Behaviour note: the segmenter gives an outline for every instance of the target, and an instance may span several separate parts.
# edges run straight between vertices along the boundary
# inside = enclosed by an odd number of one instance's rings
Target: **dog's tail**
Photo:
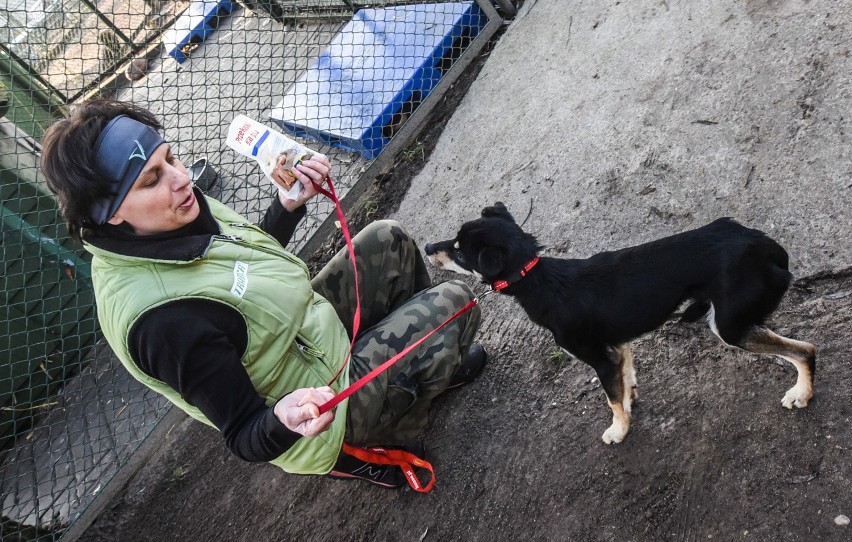
[[[694,300],[689,306],[685,308],[680,318],[680,322],[691,323],[696,321],[703,317],[710,309],[710,304],[709,300],[703,299]]]

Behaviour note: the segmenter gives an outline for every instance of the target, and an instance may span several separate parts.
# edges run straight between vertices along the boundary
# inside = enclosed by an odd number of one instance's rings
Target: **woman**
[[[405,482],[399,469],[365,463],[340,451],[343,441],[356,446],[412,446],[425,427],[428,408],[437,394],[472,380],[483,368],[487,356],[480,345],[470,346],[481,315],[475,307],[333,410],[320,415],[318,406],[445,320],[473,297],[469,287],[458,281],[432,287],[417,246],[400,225],[390,221],[374,222],[355,237],[362,306],[360,333],[345,371],[333,379],[348,351],[355,300],[352,267],[347,253],[341,252],[311,281],[304,263],[283,249],[305,212],[304,203],[318,193],[311,182],[323,183],[332,167],[321,154],[299,163],[291,172],[303,186],[296,201],[276,195],[258,227],[193,187],[185,168],[159,134],[160,124],[151,112],[123,102],[97,101],[83,105],[48,130],[43,141],[42,168],[73,236],[92,254],[92,277],[101,329],[117,356],[135,378],[160,393],[195,418],[219,429],[232,452],[246,461],[268,461],[292,473],[364,479],[381,487],[401,487]]]

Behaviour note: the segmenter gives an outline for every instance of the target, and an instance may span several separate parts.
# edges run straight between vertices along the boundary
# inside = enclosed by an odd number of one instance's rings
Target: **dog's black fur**
[[[501,292],[515,297],[532,321],[550,330],[559,346],[595,368],[613,411],[613,424],[603,435],[604,442],[620,442],[628,432],[632,399],[636,397],[636,384],[629,341],[660,326],[685,302],[691,302],[680,318],[690,322],[706,315],[713,332],[725,342],[754,352],[779,355],[794,364],[798,372],[797,384],[787,392],[782,403],[786,408],[805,407],[813,394],[816,349],[811,344],[782,337],[762,327],[764,320],[776,309],[791,281],[786,250],[762,232],[741,225],[731,219],[722,218],[703,227],[630,248],[597,254],[587,259],[563,259],[544,257],[521,278],[520,270],[535,258],[541,248],[533,235],[523,232],[501,202],[483,210],[480,218],[462,225],[455,239],[427,245],[424,250],[432,264],[453,271],[476,275],[486,283],[510,282]]]

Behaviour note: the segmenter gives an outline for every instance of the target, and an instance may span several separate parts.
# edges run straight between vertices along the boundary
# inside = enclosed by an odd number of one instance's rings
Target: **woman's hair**
[[[96,164],[96,142],[101,132],[110,120],[120,115],[125,115],[159,130],[163,127],[154,114],[147,110],[129,103],[100,99],[82,104],[75,109],[70,117],[58,121],[47,130],[42,141],[41,167],[49,188],[56,196],[60,210],[66,222],[69,236],[82,241],[82,228],[99,229],[107,226],[99,226],[91,219],[91,210],[94,202],[109,195],[112,188],[111,183],[98,170]]]

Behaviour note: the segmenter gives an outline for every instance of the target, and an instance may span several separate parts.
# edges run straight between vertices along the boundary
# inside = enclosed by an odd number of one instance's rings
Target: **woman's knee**
[[[438,285],[447,291],[447,293],[456,297],[464,304],[474,299],[476,296],[471,287],[466,283],[457,279],[450,279]]]
[[[475,294],[469,285],[460,280],[451,279],[432,287],[432,290],[437,292],[440,298],[444,300],[443,305],[453,312],[457,311],[476,298]],[[469,314],[475,322],[478,322],[480,317],[480,309],[478,303],[470,309]]]
[[[443,316],[447,317],[460,310],[477,297],[470,286],[461,280],[453,279],[441,283],[433,288],[438,288],[440,297],[446,300],[445,305],[448,313]],[[459,344],[465,349],[472,342],[474,335],[478,329],[481,322],[481,311],[478,303],[475,303],[458,321],[461,327],[461,334],[459,338]]]
[[[372,222],[363,228],[353,239],[353,243],[362,250],[371,251],[397,251],[414,246],[414,242],[408,232],[399,222],[391,220],[381,220]]]
[[[380,265],[390,257],[409,264],[402,265],[411,265],[410,261],[419,253],[417,246],[406,229],[398,222],[391,220],[381,220],[370,223],[353,239],[358,255],[366,258],[371,264]]]
[[[354,238],[358,240],[375,240],[384,243],[390,243],[400,239],[411,239],[410,235],[404,227],[398,222],[394,220],[385,219],[372,222],[363,228]]]

